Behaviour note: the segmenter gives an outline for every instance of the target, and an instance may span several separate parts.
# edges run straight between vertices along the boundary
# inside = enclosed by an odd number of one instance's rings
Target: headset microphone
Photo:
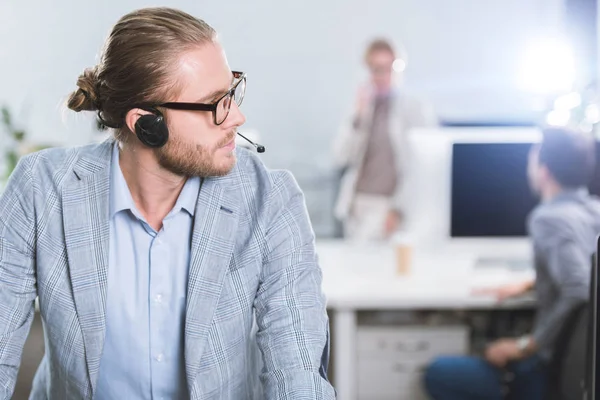
[[[257,143],[255,143],[240,133],[238,132],[236,133],[248,142],[253,146],[254,146],[256,150],[258,153],[262,153],[265,152],[265,148],[264,146]]]

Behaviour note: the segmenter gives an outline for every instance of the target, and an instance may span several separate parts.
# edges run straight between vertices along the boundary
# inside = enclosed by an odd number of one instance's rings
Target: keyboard
[[[475,263],[475,268],[486,268],[484,269],[494,268],[516,270],[529,270],[533,268],[533,264],[532,261],[525,258],[495,257],[479,257]]]

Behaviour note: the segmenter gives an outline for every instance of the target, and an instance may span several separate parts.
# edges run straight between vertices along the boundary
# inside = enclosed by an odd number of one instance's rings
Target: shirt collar
[[[549,204],[566,201],[580,200],[586,198],[589,194],[589,190],[585,187],[580,187],[582,188],[565,189],[556,195],[547,202]]]
[[[111,163],[110,201],[110,216],[111,218],[120,211],[127,210],[135,210],[135,205],[131,196],[130,192],[119,165],[119,145],[117,141],[113,146],[113,151]]]
[[[120,167],[119,162],[119,145],[115,142],[111,163],[110,201],[110,216],[111,218],[120,211],[127,210],[137,213],[136,207]],[[201,179],[198,177],[192,177],[187,179],[181,192],[171,213],[183,210],[187,211],[192,216],[194,216],[198,194],[199,194]]]
[[[187,179],[174,207],[173,211],[178,211],[182,209],[186,210],[190,215],[190,216],[194,216],[197,201],[201,184],[201,177],[191,177]]]

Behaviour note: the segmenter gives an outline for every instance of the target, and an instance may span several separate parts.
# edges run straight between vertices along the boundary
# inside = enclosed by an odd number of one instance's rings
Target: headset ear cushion
[[[169,134],[167,126],[162,115],[146,114],[139,117],[135,125],[136,134],[139,140],[146,146],[156,148],[161,147],[167,142]]]

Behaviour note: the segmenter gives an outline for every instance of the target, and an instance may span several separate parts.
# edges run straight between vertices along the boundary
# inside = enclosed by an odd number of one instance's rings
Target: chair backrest
[[[572,312],[567,319],[557,339],[552,360],[549,369],[549,383],[551,386],[550,394],[555,398],[552,400],[581,400],[584,398],[585,388],[584,383],[586,371],[586,359],[588,355],[588,343],[589,303],[583,303],[576,307]]]
[[[597,367],[598,351],[597,339],[598,333],[598,296],[599,286],[598,265],[600,249],[600,235],[597,239],[596,253],[592,257],[592,266],[590,286],[588,329],[586,344],[587,344],[587,355],[585,361],[585,374],[584,387],[585,385],[584,398],[587,400],[595,400],[600,398],[597,393],[598,389],[597,375],[598,371]]]
[[[590,341],[591,329],[593,322],[593,315],[596,311],[595,303],[596,295],[596,282],[597,274],[596,255],[594,254],[591,259],[590,297],[588,302],[583,302],[574,308],[566,320],[557,338],[551,362],[549,368],[549,399],[554,400],[581,400],[585,398],[590,376],[589,366],[591,361],[590,352],[592,345]]]

